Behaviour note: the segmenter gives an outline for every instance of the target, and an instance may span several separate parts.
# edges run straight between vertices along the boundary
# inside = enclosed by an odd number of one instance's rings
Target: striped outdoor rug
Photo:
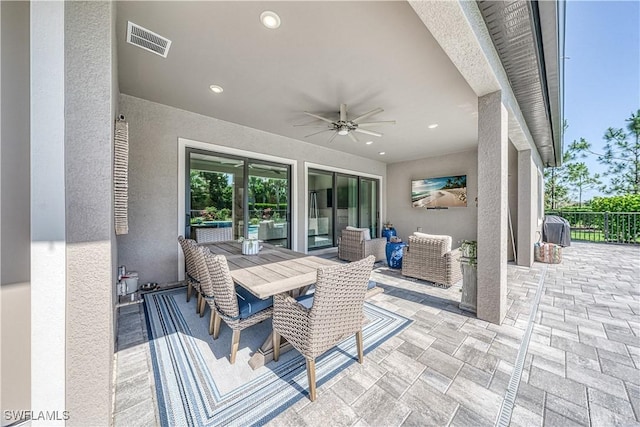
[[[263,342],[271,330],[271,322],[267,321],[242,331],[239,351],[234,366],[228,362],[232,334],[223,321],[220,337],[214,342],[208,332],[209,310],[202,319],[195,314],[195,297],[189,303],[185,303],[185,288],[155,292],[145,295],[145,310],[148,327],[159,411],[162,424],[166,426],[263,425],[300,399],[307,399],[308,386],[304,358],[295,350],[282,354],[278,362],[272,362],[254,371],[247,364],[249,357]],[[362,330],[366,354],[409,325],[411,320],[365,302],[364,312],[369,321]],[[355,338],[351,337],[316,360],[316,377],[318,388],[345,368],[357,362]]]

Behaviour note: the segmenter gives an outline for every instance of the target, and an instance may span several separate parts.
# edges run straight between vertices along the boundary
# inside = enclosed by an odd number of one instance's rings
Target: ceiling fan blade
[[[340,121],[346,121],[347,119],[347,105],[345,104],[340,104]]]
[[[325,127],[326,125],[322,123],[313,122],[311,123],[295,124],[292,126],[297,127]]]
[[[338,136],[338,132],[335,132],[330,138],[328,141],[328,143],[334,142],[332,141]]]
[[[384,134],[364,129],[357,128],[353,131],[357,132],[373,136],[380,137]]]
[[[333,121],[324,117],[317,115],[313,113],[307,112],[305,110],[304,114],[306,114],[310,116],[332,124],[334,123]]]
[[[310,134],[305,136],[305,138],[309,137],[322,133],[329,131],[333,131],[333,129],[326,129],[324,130]]]
[[[370,116],[384,111],[382,108],[377,108],[375,109],[370,111],[356,118],[351,120],[351,122],[355,123],[359,122],[358,121]]]
[[[359,141],[355,135],[351,132],[349,132],[348,135],[352,141],[358,143]]]
[[[358,123],[358,125],[359,127],[369,125],[389,124],[395,125],[397,121],[393,120],[388,120],[390,121],[378,121],[372,122]]]

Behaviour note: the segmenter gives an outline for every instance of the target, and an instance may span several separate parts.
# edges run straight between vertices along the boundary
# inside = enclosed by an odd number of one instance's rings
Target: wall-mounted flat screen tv
[[[432,208],[467,207],[467,175],[459,175],[457,176],[451,176],[413,180],[411,183],[411,189],[412,203],[413,207]]]

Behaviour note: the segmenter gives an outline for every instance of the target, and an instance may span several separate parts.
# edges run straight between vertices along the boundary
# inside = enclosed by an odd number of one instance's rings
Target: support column
[[[477,312],[478,318],[494,323],[500,324],[506,315],[507,275],[507,258],[508,166],[508,114],[502,102],[501,90],[482,96],[478,100],[478,241]]]
[[[537,216],[534,210],[534,198],[537,193],[536,184],[536,168],[534,167],[531,150],[518,151],[518,219],[517,264],[521,266],[530,267],[533,263],[534,258],[533,247],[535,240],[535,236]]]
[[[115,79],[114,56],[114,3],[105,1],[87,2],[65,1],[65,147],[67,250],[67,326],[66,351],[66,402],[70,417],[66,426],[106,425],[110,423],[111,412],[112,368],[114,339],[113,322],[113,302],[115,265],[112,250],[115,245],[112,190],[113,146],[114,119],[116,114],[117,96],[114,92]]]
[[[31,320],[30,257],[31,250],[30,205],[30,57],[30,3],[25,1],[0,1],[0,152],[0,233],[1,237],[0,260],[0,400],[2,410],[15,410],[31,408]],[[2,412],[2,424],[9,424],[19,420]]]
[[[56,412],[61,418],[66,407],[65,391],[66,385],[65,343],[66,339],[66,274],[65,167],[65,131],[64,16],[65,3],[60,1],[33,1],[31,5],[30,33],[31,47],[31,191],[31,408],[34,412],[43,411]],[[32,425],[64,425],[64,420],[32,420]]]
[[[113,220],[112,173],[113,131],[117,97],[114,61],[114,2],[89,2],[33,1],[31,5],[30,33],[31,45],[31,314],[31,408],[21,408],[49,414],[41,420],[33,420],[32,425],[105,425],[110,423],[112,390],[114,261],[112,253],[115,243]]]

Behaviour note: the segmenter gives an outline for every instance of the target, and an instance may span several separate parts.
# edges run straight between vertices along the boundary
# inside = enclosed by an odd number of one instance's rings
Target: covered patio
[[[413,322],[408,328],[365,356],[364,365],[353,364],[319,387],[317,401],[312,403],[300,392],[300,399],[272,420],[269,425],[386,425],[510,425],[514,426],[631,425],[640,421],[640,287],[640,247],[585,243],[574,243],[563,250],[563,263],[555,265],[535,263],[531,268],[508,264],[508,311],[502,326],[482,321],[459,310],[460,287],[436,288],[424,282],[405,278],[381,264],[377,265],[372,276],[386,292],[372,297],[370,303],[409,317]],[[121,307],[118,313],[119,325],[115,367],[114,426],[156,425],[160,423],[151,355],[142,304]]]
[[[390,220],[405,243],[415,233],[444,236],[454,249],[464,240],[478,241],[477,317],[459,311],[460,283],[444,290],[399,274],[378,261],[372,277],[386,292],[369,298],[370,309],[409,326],[366,353],[365,365],[351,367],[320,383],[318,401],[311,405],[301,400],[272,421],[315,424],[330,417],[337,424],[494,422],[502,406],[513,423],[578,413],[595,419],[615,401],[587,400],[590,376],[582,378],[584,399],[567,409],[501,400],[513,370],[523,369],[524,384],[552,384],[545,375],[560,375],[569,389],[576,378],[563,344],[593,347],[637,334],[636,324],[617,318],[638,296],[592,295],[591,276],[583,284],[577,270],[567,284],[554,282],[583,247],[568,248],[566,264],[548,267],[540,305],[533,304],[544,267],[533,263],[533,250],[544,216],[543,169],[561,162],[563,13],[562,2],[452,1],[318,2],[2,2],[2,287],[3,333],[3,396],[9,407],[68,412],[70,419],[55,420],[58,425],[151,424],[163,422],[164,402],[156,400],[147,325],[140,304],[125,304],[118,285],[120,265],[139,273],[139,283],[177,284],[185,279],[185,260],[176,237],[212,234],[269,240],[289,250],[331,257],[346,227],[366,228],[372,238],[381,238],[383,224]],[[598,379],[613,375],[600,398],[622,399],[620,384],[608,361],[638,363],[634,341],[610,346],[625,354],[615,358],[594,351]],[[217,181],[226,199],[214,202],[211,191],[199,200],[191,183],[192,171],[209,190]],[[444,181],[456,182],[442,194],[413,193],[425,180]],[[531,307],[538,307],[528,352],[519,353]],[[278,181],[275,200],[256,197],[256,186],[269,180]],[[268,7],[279,10],[278,29],[261,20]],[[454,203],[449,206],[427,206],[437,196]],[[609,322],[596,312],[610,300]],[[582,296],[594,305],[594,314],[582,309]],[[148,39],[135,43],[133,27]],[[625,384],[628,398],[637,389]],[[551,286],[563,286],[561,298]],[[163,45],[158,53],[149,41]]]

